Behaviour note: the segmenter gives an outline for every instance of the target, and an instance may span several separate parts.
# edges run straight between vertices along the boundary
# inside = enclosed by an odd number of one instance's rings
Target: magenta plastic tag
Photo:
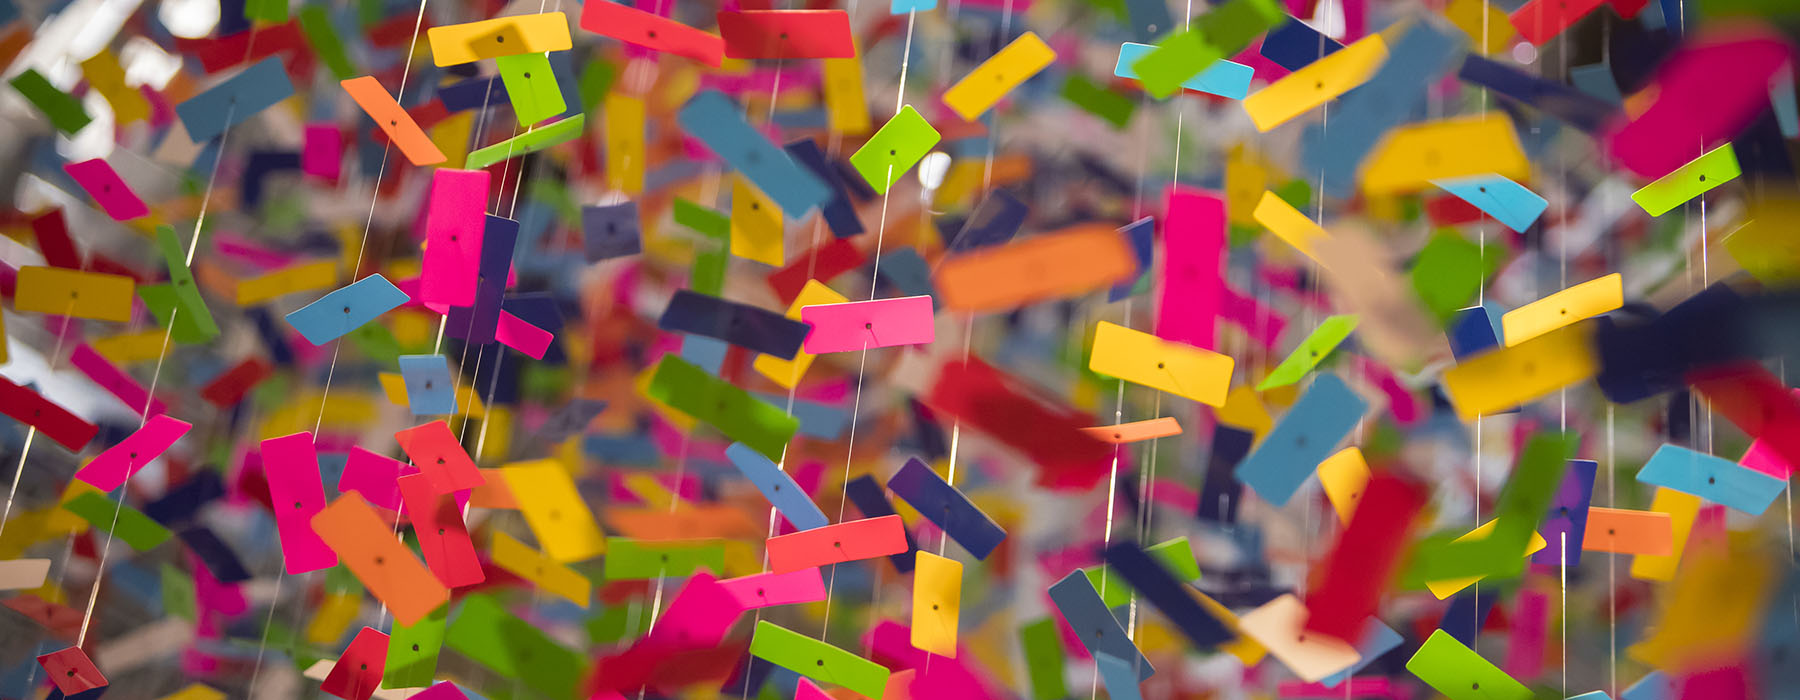
[[[65,172],[80,184],[111,218],[120,221],[127,221],[148,215],[149,208],[118,175],[104,159],[97,158],[77,163],[71,163],[64,166]]]
[[[1163,224],[1164,255],[1163,286],[1155,334],[1163,339],[1211,350],[1216,346],[1216,320],[1223,304],[1224,284],[1221,275],[1225,245],[1225,209],[1223,199],[1209,191],[1177,185],[1168,189]]]
[[[499,316],[499,321],[495,334],[496,340],[505,345],[536,359],[542,359],[554,338],[554,334],[547,330],[538,327],[503,310]]]
[[[455,306],[472,306],[475,302],[481,246],[486,222],[485,210],[490,180],[489,172],[440,168],[434,172],[425,217],[426,247],[423,253],[420,290],[423,303]]]
[[[305,125],[304,133],[304,144],[301,156],[301,167],[303,174],[329,182],[335,182],[341,174],[342,132],[334,125],[327,123]]]
[[[801,308],[801,320],[813,326],[804,341],[804,351],[814,354],[856,351],[869,348],[927,344],[934,340],[933,303],[929,295],[808,306]]]
[[[75,474],[77,478],[102,490],[110,492],[122,485],[138,470],[161,455],[192,428],[191,424],[165,415],[159,415],[151,418],[136,432],[98,455]]]
[[[402,511],[403,499],[396,481],[400,476],[418,472],[417,468],[359,447],[353,447],[348,455],[343,473],[338,482],[339,492],[358,492],[372,505],[392,511]]]
[[[824,600],[827,594],[823,578],[817,567],[782,573],[763,573],[719,581],[718,585],[724,588],[742,608],[746,610]]]
[[[1616,127],[1602,139],[1614,160],[1645,179],[1661,178],[1742,132],[1769,106],[1769,85],[1777,72],[1793,62],[1793,50],[1785,38],[1765,29],[1741,27],[1700,34],[1686,42],[1658,67],[1652,86],[1654,101],[1637,117]]]
[[[734,597],[709,573],[702,571],[693,575],[672,600],[668,608],[645,640],[651,647],[661,650],[676,650],[717,647],[743,610]]]
[[[295,574],[329,568],[338,564],[338,556],[316,533],[311,525],[312,517],[325,508],[326,502],[313,435],[308,431],[262,441],[260,452],[288,573]]]
[[[467,700],[467,696],[463,693],[451,682],[446,681],[436,683],[425,690],[411,696],[411,700]]]
[[[148,390],[129,375],[95,351],[84,342],[71,353],[70,362],[73,366],[116,397],[132,410],[143,414],[147,402],[149,406],[148,415],[166,414],[166,406],[162,401],[153,399]]]

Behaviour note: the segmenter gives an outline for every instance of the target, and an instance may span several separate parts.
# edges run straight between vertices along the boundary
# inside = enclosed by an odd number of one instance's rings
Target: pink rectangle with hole
[[[717,582],[745,609],[755,609],[773,606],[803,603],[825,600],[827,594],[822,575],[817,567],[782,573],[764,573],[723,580]]]
[[[301,167],[303,174],[330,182],[335,182],[341,174],[343,139],[342,132],[333,124],[306,124],[304,131],[304,142],[301,158]]]
[[[168,412],[165,403],[150,396],[149,391],[128,374],[110,362],[84,342],[71,353],[70,364],[117,398],[133,411],[145,414],[146,403],[148,407],[147,415],[158,415]]]
[[[496,328],[495,337],[498,342],[536,359],[542,359],[554,338],[554,333],[538,327],[510,313],[502,311]]]
[[[474,306],[490,176],[487,171],[440,168],[434,172],[428,198],[425,221],[426,247],[423,253],[420,288],[421,302],[460,306]]]
[[[932,297],[925,295],[806,306],[801,308],[801,320],[813,326],[804,341],[804,351],[814,354],[857,351],[868,348],[928,344],[935,339]]]
[[[321,539],[310,524],[313,516],[324,509],[326,502],[313,434],[308,431],[262,441],[260,453],[288,574],[298,574],[336,566],[339,561],[337,554]]]
[[[143,201],[104,159],[97,158],[77,163],[71,163],[64,166],[65,172],[79,184],[100,206],[110,217],[118,221],[126,221],[142,217],[149,213],[149,208]]]
[[[1221,272],[1225,247],[1225,204],[1223,199],[1211,191],[1177,185],[1169,188],[1162,222],[1164,248],[1163,285],[1159,300],[1155,334],[1165,340],[1182,343],[1209,350],[1216,349],[1216,321],[1222,310],[1225,288]]]
[[[157,415],[149,419],[139,430],[97,456],[76,472],[76,477],[89,484],[109,492],[124,484],[136,471],[157,458],[190,430],[192,424],[164,415]]]

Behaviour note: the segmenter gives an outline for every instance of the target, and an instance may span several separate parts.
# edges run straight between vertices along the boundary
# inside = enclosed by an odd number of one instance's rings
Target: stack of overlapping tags
[[[1799,0],[616,0],[0,0],[0,293],[0,698],[694,700],[1416,699],[1800,699],[1800,594],[1790,470],[1799,460],[1800,267]]]

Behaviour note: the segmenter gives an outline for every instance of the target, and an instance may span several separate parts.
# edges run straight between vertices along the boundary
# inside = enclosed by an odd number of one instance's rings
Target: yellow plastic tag
[[[1257,442],[1272,429],[1274,421],[1262,399],[1254,389],[1246,384],[1232,389],[1228,394],[1224,405],[1215,409],[1215,415],[1220,423],[1251,432]]]
[[[559,461],[545,459],[506,465],[501,471],[529,526],[543,548],[553,561],[568,562],[586,560],[605,552],[605,536],[574,484],[567,470]]]
[[[550,558],[503,532],[496,531],[493,536],[489,555],[497,566],[532,582],[540,589],[586,608],[590,604],[592,583],[585,577],[568,567]]]
[[[121,125],[133,123],[148,118],[150,114],[150,104],[139,89],[127,86],[125,72],[116,55],[109,49],[104,49],[80,63],[81,69],[90,86],[101,94],[112,108],[115,122]]]
[[[1493,55],[1510,47],[1516,32],[1502,6],[1493,5],[1486,0],[1451,0],[1443,11],[1444,16],[1451,22],[1469,36],[1473,49],[1487,55]]]
[[[1225,167],[1225,191],[1227,200],[1226,209],[1229,223],[1250,226],[1256,223],[1253,213],[1258,201],[1266,190],[1270,177],[1270,168],[1256,152],[1241,142],[1229,148]]]
[[[210,687],[199,683],[194,683],[174,693],[164,696],[158,700],[225,700],[225,694]]]
[[[1330,237],[1328,233],[1315,222],[1272,192],[1265,191],[1256,206],[1253,215],[1255,220],[1285,242],[1321,265],[1326,264],[1317,254],[1314,248],[1317,243]]]
[[[1671,553],[1667,555],[1634,555],[1629,574],[1634,578],[1657,581],[1673,581],[1702,502],[1698,496],[1667,488],[1659,487],[1654,496],[1649,511],[1668,513],[1671,517],[1672,536]]]
[[[1229,389],[1234,361],[1228,356],[1179,343],[1165,341],[1151,334],[1102,321],[1096,327],[1089,367],[1094,372],[1168,392],[1213,406],[1223,406]]]
[[[914,647],[930,653],[952,658],[956,657],[962,576],[962,566],[960,562],[919,550],[916,555],[913,588],[913,607],[911,621],[911,642]]]
[[[1426,587],[1440,600],[1444,599],[1485,578],[1485,576],[1441,580],[1426,583]],[[1486,538],[1494,529],[1497,521],[1490,521],[1458,538],[1455,542],[1462,542]],[[1521,557],[1527,557],[1547,547],[1547,541],[1540,535],[1534,531],[1531,535],[1529,542]]]
[[[776,203],[741,175],[733,176],[731,220],[730,218],[730,253],[735,256],[777,267],[785,264],[783,241],[783,215]]]
[[[255,277],[238,281],[236,289],[236,303],[241,306],[251,306],[260,304],[288,294],[332,288],[338,285],[338,265],[335,261],[324,260],[314,262],[297,264]]]
[[[1319,464],[1317,474],[1327,496],[1342,523],[1348,525],[1371,474],[1370,470],[1359,448],[1352,446],[1336,453]]]
[[[1388,50],[1380,35],[1371,34],[1298,70],[1243,99],[1242,104],[1259,131],[1266,132],[1343,94],[1367,81],[1388,57]]]
[[[823,59],[823,97],[826,109],[829,129],[835,133],[854,136],[867,133],[872,126],[863,86],[863,65],[859,46],[856,56],[847,58],[833,58]]]
[[[1188,587],[1185,591],[1203,606],[1207,612],[1224,623],[1235,635],[1235,640],[1217,646],[1217,650],[1232,655],[1247,667],[1255,666],[1268,654],[1268,650],[1255,640],[1241,631],[1239,617],[1227,607],[1194,588]]]
[[[1734,539],[1723,546],[1697,548],[1683,563],[1673,582],[1662,589],[1660,614],[1646,626],[1645,638],[1627,649],[1628,657],[1656,668],[1694,668],[1703,663],[1715,661],[1724,650],[1740,649],[1751,643],[1766,613],[1767,598],[1779,581],[1762,550],[1751,548],[1745,541]]]
[[[1308,614],[1306,604],[1293,594],[1284,594],[1245,614],[1239,619],[1239,627],[1245,635],[1254,639],[1266,648],[1291,671],[1306,682],[1316,682],[1357,662],[1361,657],[1353,646],[1332,636],[1321,634],[1306,635],[1305,626]]]
[[[974,69],[945,92],[943,102],[965,120],[974,121],[1000,101],[1003,96],[1051,64],[1056,56],[1055,52],[1033,32],[1027,31]]]
[[[1750,204],[1745,223],[1724,238],[1723,243],[1733,259],[1754,277],[1765,283],[1780,283],[1800,279],[1800,238],[1791,234],[1800,223],[1800,199],[1783,196],[1767,196]]]
[[[96,339],[91,344],[94,350],[113,363],[120,365],[153,360],[162,355],[166,330],[158,328],[138,332],[122,334]]]
[[[1620,308],[1623,302],[1622,279],[1620,273],[1613,273],[1590,281],[1575,285],[1503,314],[1502,325],[1505,346],[1513,347],[1570,324]]]
[[[1460,418],[1466,421],[1483,414],[1492,414],[1536,399],[1562,388],[1593,376],[1598,369],[1590,341],[1591,330],[1586,323],[1578,323],[1545,334],[1519,345],[1485,352],[1446,371],[1443,376],[1444,389]]]
[[[129,322],[135,281],[125,276],[40,266],[23,266],[17,272],[14,306],[15,311],[44,313],[88,319],[118,322]]]
[[[604,102],[604,131],[607,171],[607,183],[612,189],[635,195],[643,191],[646,163],[646,105],[642,98],[613,92],[607,95]]]
[[[1529,179],[1530,165],[1519,141],[1511,119],[1502,111],[1480,114],[1400,127],[1392,131],[1365,162],[1361,177],[1364,194],[1385,195],[1415,192],[1433,187],[1433,180],[1492,174],[1497,174],[1515,180]]]
[[[758,355],[751,365],[756,371],[784,388],[792,389],[809,368],[815,356],[799,349],[791,361],[768,355]],[[847,298],[817,280],[808,280],[785,314],[788,319],[799,320],[801,310],[804,306],[843,303],[848,302]]]
[[[427,34],[435,65],[441,67],[461,64],[499,56],[567,50],[572,46],[568,20],[562,11],[513,16],[429,28]]]
[[[304,635],[307,642],[316,645],[328,645],[336,643],[359,613],[363,596],[361,588],[352,593],[329,593],[325,595],[305,629]]]

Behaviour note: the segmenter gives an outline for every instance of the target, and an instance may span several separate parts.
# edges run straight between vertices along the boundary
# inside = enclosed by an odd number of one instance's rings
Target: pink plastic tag
[[[1535,678],[1543,669],[1545,653],[1545,642],[1549,619],[1548,596],[1536,591],[1522,591],[1519,596],[1513,616],[1513,630],[1508,639],[1504,670],[1516,678]]]
[[[1709,33],[1690,39],[1661,65],[1650,88],[1656,97],[1647,109],[1631,121],[1618,125],[1602,138],[1606,148],[1615,161],[1646,179],[1660,178],[1739,134],[1768,106],[1770,81],[1779,70],[1793,62],[1793,50],[1784,38],[1765,29],[1741,26]]]
[[[1741,466],[1786,480],[1791,470],[1791,465],[1763,440],[1758,439],[1753,441],[1740,461]]]
[[[813,326],[804,342],[804,351],[814,354],[857,351],[868,348],[928,344],[934,340],[933,305],[931,296],[916,296],[808,306],[801,308],[801,320]]]
[[[447,494],[434,493],[428,478],[423,473],[400,476],[396,483],[404,499],[427,566],[440,582],[451,588],[473,585],[485,581],[485,573],[469,536],[458,497]]]
[[[149,419],[139,430],[97,456],[75,473],[78,479],[109,492],[124,484],[137,470],[157,458],[192,428],[191,424],[165,415],[158,415]]]
[[[148,415],[166,414],[166,406],[162,401],[153,399],[147,390],[128,374],[114,365],[84,342],[71,353],[70,364],[120,400],[133,411],[143,413],[147,402],[149,406]]]
[[[1216,349],[1215,322],[1221,311],[1224,291],[1221,268],[1225,246],[1225,211],[1223,199],[1209,191],[1177,185],[1168,189],[1163,227],[1164,255],[1163,287],[1159,303],[1155,334],[1165,340],[1184,343],[1204,349]]]
[[[474,306],[481,248],[485,223],[485,210],[490,181],[489,172],[441,168],[435,171],[429,194],[425,221],[426,247],[423,254],[420,291],[423,302],[459,306]]]
[[[811,602],[825,599],[827,594],[822,575],[817,567],[783,573],[764,573],[724,580],[718,582],[737,602],[745,610],[774,606]]]
[[[404,475],[419,472],[417,468],[359,447],[353,447],[348,455],[343,473],[338,482],[339,492],[358,492],[372,505],[392,511],[401,511],[403,502],[396,480]]]
[[[929,654],[912,646],[910,627],[887,619],[864,635],[863,642],[871,651],[870,658],[888,667],[913,669],[916,674],[911,684],[912,698],[954,697],[963,700],[997,700],[1001,697],[984,678],[972,671],[964,662],[970,655],[961,650],[955,658]]]
[[[1334,687],[1327,687],[1320,683],[1306,683],[1298,681],[1284,681],[1278,685],[1278,693],[1280,697],[1292,700],[1340,700],[1346,696],[1354,698],[1392,698],[1400,700],[1410,697],[1410,693],[1400,691],[1391,684],[1388,678],[1354,678]]]
[[[341,174],[342,132],[334,125],[327,123],[305,125],[304,133],[304,145],[301,157],[301,167],[303,174],[329,182],[335,182]]]
[[[147,215],[150,209],[118,175],[104,159],[97,158],[77,163],[71,163],[64,166],[65,172],[80,184],[110,217],[118,221],[127,221]]]
[[[331,695],[348,700],[368,700],[380,686],[385,667],[389,640],[388,635],[369,627],[364,627],[357,633],[321,684],[321,690]]]
[[[443,421],[434,420],[422,425],[397,432],[395,436],[401,447],[423,474],[427,476],[437,493],[448,493],[477,487],[486,483],[476,465]]]
[[[802,677],[798,682],[794,700],[832,700],[832,697],[826,693],[810,681]]]
[[[467,695],[463,693],[451,682],[446,681],[436,683],[425,690],[411,696],[411,700],[467,700]]]
[[[1276,350],[1282,333],[1288,322],[1286,317],[1278,311],[1271,309],[1254,299],[1240,294],[1227,285],[1224,289],[1220,311],[1222,318],[1235,324],[1254,340],[1270,351]]]
[[[663,616],[656,621],[655,628],[644,640],[650,647],[670,651],[714,647],[718,645],[743,611],[734,597],[709,573],[702,571],[694,574],[675,596]]]
[[[339,560],[337,555],[316,533],[311,525],[312,518],[325,507],[326,502],[313,435],[308,431],[262,441],[260,451],[288,574],[298,574],[336,566]]]
[[[192,572],[195,586],[195,600],[201,621],[210,620],[211,616],[206,613],[216,613],[228,618],[243,614],[248,609],[248,602],[239,583],[224,583],[217,580],[203,562],[201,558],[190,550],[188,554],[188,570]]]
[[[554,338],[554,334],[502,310],[495,335],[496,340],[505,345],[536,359],[542,359]]]

